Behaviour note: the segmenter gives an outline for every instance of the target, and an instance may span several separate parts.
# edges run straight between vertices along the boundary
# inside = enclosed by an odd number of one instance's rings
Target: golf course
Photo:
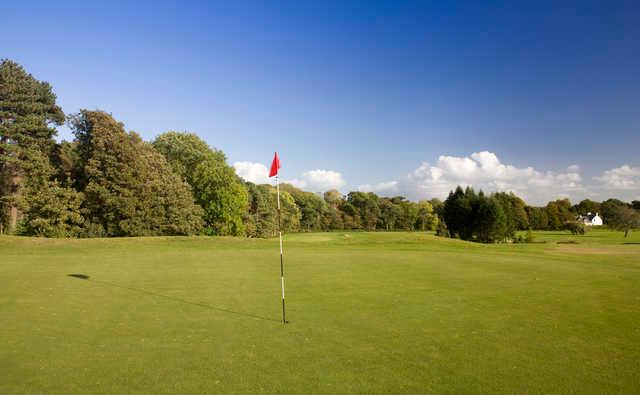
[[[226,237],[166,237],[82,239],[52,239],[0,236],[0,394],[42,393],[346,393],[637,393],[640,389],[640,234],[593,230],[580,237],[566,232],[535,232],[535,244],[481,244],[437,237],[430,233],[334,232],[285,235],[285,269],[288,325],[281,324],[279,248],[277,239],[253,239]]]

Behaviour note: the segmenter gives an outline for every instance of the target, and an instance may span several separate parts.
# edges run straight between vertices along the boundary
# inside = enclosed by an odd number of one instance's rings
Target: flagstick
[[[280,250],[280,260],[281,276],[282,298],[282,320],[283,324],[287,323],[286,319],[285,308],[285,297],[284,276],[283,253],[283,247],[281,225],[281,207],[280,203],[279,182],[279,178],[277,173],[275,177],[276,179],[277,198],[278,220],[278,227]]]

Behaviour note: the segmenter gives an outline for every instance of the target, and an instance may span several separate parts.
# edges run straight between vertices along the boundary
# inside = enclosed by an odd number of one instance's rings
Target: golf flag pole
[[[278,233],[279,237],[280,257],[281,280],[282,298],[282,320],[283,324],[287,323],[286,319],[285,298],[284,272],[283,255],[283,243],[282,239],[281,218],[281,209],[279,187],[279,180],[278,171],[280,167],[280,163],[279,158],[276,151],[271,167],[269,177],[275,177],[276,184],[277,198]]]

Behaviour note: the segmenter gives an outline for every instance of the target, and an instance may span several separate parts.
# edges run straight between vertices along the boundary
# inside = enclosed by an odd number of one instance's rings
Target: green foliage
[[[280,191],[281,217],[281,230],[288,233],[300,231],[301,221],[301,213],[292,195],[285,191]],[[271,189],[272,199],[276,198],[274,188]]]
[[[196,166],[193,172],[193,189],[196,201],[204,210],[204,219],[206,226],[206,233],[213,235],[226,235],[239,236],[245,234],[243,218],[248,206],[248,195],[245,187],[238,178],[231,167],[212,156],[206,158]]]
[[[204,233],[215,235],[247,235],[251,237],[270,237],[276,234],[277,225],[275,189],[268,185],[245,184],[228,164],[224,152],[212,148],[195,134],[171,131],[159,135],[151,145],[143,141],[137,134],[125,132],[124,127],[109,115],[99,111],[83,111],[70,120],[76,139],[72,142],[55,143],[56,126],[64,122],[64,115],[49,84],[37,80],[14,62],[4,59],[0,64],[0,233],[13,233],[18,225],[20,234],[61,237],[81,237]],[[346,197],[335,189],[320,195],[284,184],[281,191],[282,229],[286,232],[339,230],[436,230],[438,234],[483,242],[516,241],[516,231],[528,229],[579,229],[581,225],[573,225],[576,214],[600,212],[606,224],[627,233],[635,227],[640,200],[628,204],[616,199],[609,199],[601,203],[586,199],[574,206],[566,199],[549,202],[545,207],[530,207],[512,193],[501,192],[487,196],[470,188],[453,190],[444,203],[437,198],[416,203],[399,196],[379,197],[373,193],[350,192]]]
[[[153,146],[163,155],[174,171],[184,179],[192,186],[195,181],[195,175],[193,171],[196,167],[206,160],[209,160],[218,165],[226,164],[226,158],[223,152],[212,148],[208,144],[195,134],[186,132],[180,132],[171,131],[160,134],[153,142]]]
[[[374,193],[358,192],[350,192],[347,196],[347,201],[355,210],[355,212],[360,220],[360,224],[362,229],[370,231],[375,230],[380,216],[380,208],[378,204],[378,198]]]
[[[509,193],[500,192],[493,194],[493,198],[497,200],[502,208],[506,217],[506,230],[507,234],[512,235],[519,230],[524,230],[529,228],[529,219],[526,210],[526,205],[524,201],[511,192]]]
[[[571,212],[571,202],[567,199],[560,199],[555,201],[549,202],[546,207],[546,213],[548,220],[548,230],[563,230],[565,222],[574,220],[575,214]]]
[[[80,213],[83,196],[71,188],[62,186],[58,181],[51,179],[51,169],[46,158],[33,161],[28,173],[31,175],[25,179],[19,203],[22,214],[18,230],[18,234],[49,237],[78,237],[81,233],[84,219]]]
[[[628,206],[624,205],[615,205],[608,213],[608,226],[613,229],[619,230],[624,232],[626,238],[631,230],[640,228],[640,213]]]
[[[599,213],[601,210],[601,204],[598,202],[589,199],[585,199],[573,207],[573,212],[578,215],[585,215],[589,213]]]
[[[494,198],[478,197],[476,203],[477,207],[475,220],[473,226],[474,232],[477,240],[484,243],[488,243],[500,241],[506,241],[507,238],[513,236],[512,230],[508,228],[508,218],[503,209],[499,200]]]
[[[533,243],[535,240],[535,238],[532,230],[530,229],[528,229],[526,233],[525,240],[526,243]]]
[[[268,185],[256,185],[252,183],[247,183],[246,186],[248,194],[248,210],[245,219],[245,229],[248,237],[261,237],[263,238],[275,236],[277,231],[277,220],[276,205],[271,192],[271,187]]]
[[[48,83],[39,81],[25,71],[21,65],[9,60],[2,60],[0,64],[0,233],[10,233],[14,231],[27,201],[22,197],[24,185],[32,178],[42,176],[29,171],[31,167],[47,171],[49,167],[48,156],[54,144],[55,129],[50,126],[64,122],[64,114],[56,102],[56,97]]]
[[[455,191],[450,192],[449,197],[445,200],[443,210],[444,218],[451,236],[455,238],[460,238],[466,240],[470,240],[473,235],[473,223],[475,218],[474,205],[477,197],[473,189],[467,188],[466,192],[459,185]]]
[[[379,221],[380,228],[385,230],[390,231],[395,229],[396,222],[398,218],[402,215],[402,209],[397,205],[389,198],[381,198],[379,201],[379,208],[380,212]]]
[[[163,156],[154,149],[150,144],[143,142],[137,134],[125,132],[123,125],[104,112],[84,110],[72,118],[72,125],[78,146],[77,183],[79,190],[83,192],[85,197],[83,212],[87,220],[87,227],[96,233],[112,236],[173,235],[193,234],[199,232],[202,226],[202,211],[194,202],[188,185],[173,172]]]
[[[481,190],[477,195],[472,188],[463,189],[459,187],[451,192],[444,204],[444,218],[451,236],[463,239],[489,243],[513,239],[518,218],[509,216],[514,212],[512,203],[518,198],[510,195],[494,195],[487,198]],[[502,207],[506,204],[507,210]]]
[[[400,208],[400,215],[396,219],[395,225],[395,229],[400,230],[411,231],[415,230],[416,225],[419,219],[419,206],[415,203],[407,200],[403,197],[392,197],[392,202]]]
[[[327,223],[324,219],[329,211],[329,207],[323,198],[311,192],[306,192],[289,184],[280,184],[281,191],[288,192],[299,209],[300,215],[300,229],[303,231],[315,231],[328,230]]]
[[[600,207],[601,211],[600,213],[603,219],[603,223],[606,225],[611,225],[612,220],[617,214],[618,208],[627,206],[627,204],[617,199],[607,199],[601,203]]]
[[[548,229],[549,222],[547,213],[546,208],[542,207],[538,207],[526,206],[526,211],[529,222],[530,228],[538,230],[544,230]]]
[[[446,221],[440,220],[437,225],[436,230],[436,236],[445,237],[451,237],[450,233],[445,222]]]
[[[433,205],[428,201],[424,200],[417,203],[417,218],[415,226],[416,229],[421,231],[434,230],[436,229],[438,222],[438,216],[434,212]]]
[[[237,176],[233,168],[227,164],[225,155],[220,151],[211,149],[207,144],[196,135],[189,133],[168,132],[162,134],[155,139],[153,146],[164,156],[175,172],[191,185],[195,200],[204,210],[205,233],[213,235],[228,235],[239,236],[245,234],[245,226],[249,204],[249,197],[245,185]],[[262,230],[257,230],[257,225],[249,223],[253,235],[257,232],[267,234]]]
[[[569,221],[565,222],[565,229],[569,230],[573,235],[584,235],[586,231],[586,228],[583,222],[577,221]]]

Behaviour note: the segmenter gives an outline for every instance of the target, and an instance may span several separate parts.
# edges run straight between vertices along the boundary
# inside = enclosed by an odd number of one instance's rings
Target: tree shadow
[[[86,280],[90,278],[90,276],[83,274],[68,274],[67,276],[81,279],[85,279]]]
[[[229,309],[213,306],[198,302],[194,302],[171,296],[162,294],[155,292],[133,287],[125,286],[110,282],[100,280],[92,279],[88,275],[75,273],[66,275],[69,277],[86,280],[98,284],[120,288],[135,292],[142,293],[154,296],[159,297],[186,304],[194,305],[221,312],[262,320],[276,322],[282,322],[279,320],[254,314],[235,311]]]

